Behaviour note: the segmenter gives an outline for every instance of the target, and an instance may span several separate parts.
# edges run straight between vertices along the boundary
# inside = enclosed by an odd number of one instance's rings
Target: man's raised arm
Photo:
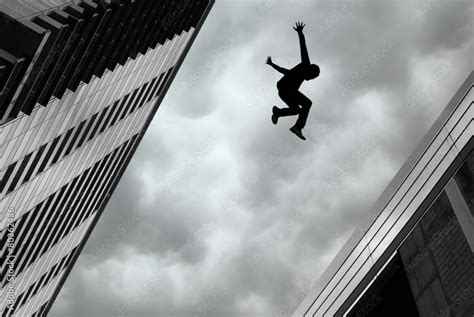
[[[281,67],[273,63],[271,57],[268,57],[266,63],[267,64],[271,66],[278,71],[283,74],[286,74],[288,71],[288,69]]]
[[[306,45],[305,38],[303,33],[303,29],[306,25],[301,22],[297,22],[295,27],[292,27],[297,31],[298,35],[300,44],[301,55],[301,59],[303,64],[308,64],[309,66],[310,62],[309,57]]]

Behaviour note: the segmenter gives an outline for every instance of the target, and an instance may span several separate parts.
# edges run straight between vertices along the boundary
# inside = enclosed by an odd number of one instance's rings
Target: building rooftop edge
[[[474,84],[474,72],[472,69],[470,73],[429,129],[402,166],[395,175],[361,221],[361,224],[356,227],[351,235],[322,274],[312,289],[300,303],[292,316],[304,316],[307,310],[311,307],[315,297],[310,295],[317,295],[321,293],[346,259],[364,237],[384,208],[403,184],[410,172],[423,155],[434,139],[455,111],[460,102],[464,97],[466,93]]]

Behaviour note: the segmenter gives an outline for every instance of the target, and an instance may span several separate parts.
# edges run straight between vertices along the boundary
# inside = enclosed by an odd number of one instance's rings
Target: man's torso
[[[304,80],[306,68],[302,63],[300,63],[288,71],[277,83],[277,88],[280,90],[298,90]]]

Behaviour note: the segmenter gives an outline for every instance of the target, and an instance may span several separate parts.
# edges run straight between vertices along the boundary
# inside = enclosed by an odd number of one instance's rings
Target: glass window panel
[[[472,217],[474,217],[474,151],[471,152],[463,163],[458,171],[455,176],[455,180],[469,208]]]

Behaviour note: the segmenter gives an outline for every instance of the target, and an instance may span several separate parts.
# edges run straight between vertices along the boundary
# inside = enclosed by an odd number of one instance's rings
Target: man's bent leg
[[[276,112],[279,117],[291,116],[300,114],[301,109],[297,106],[296,107],[288,108],[279,108]]]
[[[301,109],[298,105],[298,96],[295,92],[291,91],[284,91],[280,90],[279,93],[280,98],[287,104],[288,108],[277,108],[275,112],[279,117],[291,116],[300,114]]]
[[[300,92],[298,92],[298,99],[299,103],[302,107],[297,120],[295,124],[295,127],[299,129],[303,129],[306,124],[307,119],[312,103],[310,99]]]

